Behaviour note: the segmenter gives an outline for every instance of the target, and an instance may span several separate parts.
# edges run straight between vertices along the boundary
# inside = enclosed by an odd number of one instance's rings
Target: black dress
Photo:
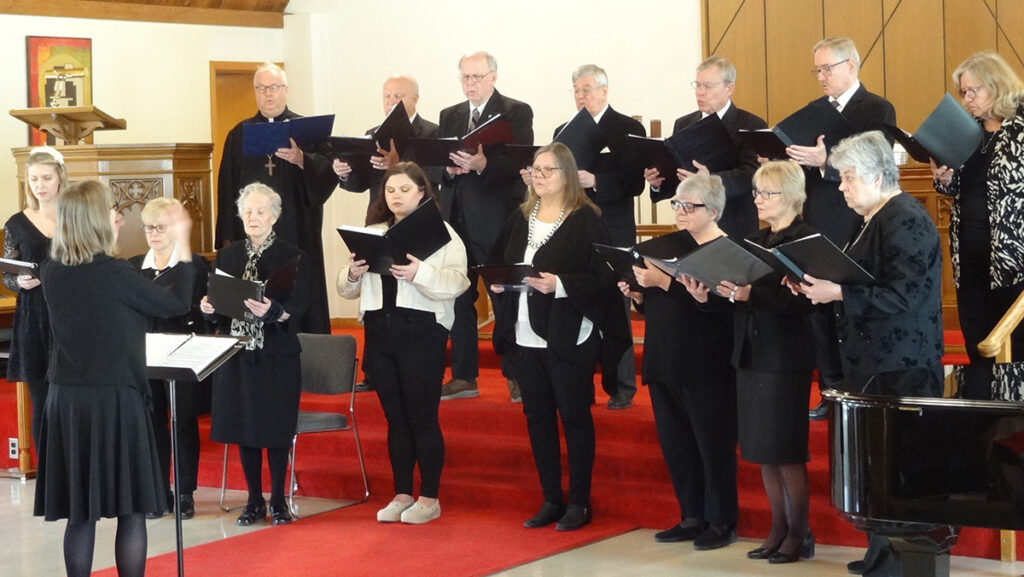
[[[13,319],[13,331],[7,375],[8,381],[39,381],[45,378],[48,359],[50,329],[45,299],[40,287],[30,290],[22,290],[17,283],[17,274],[3,273],[3,281],[6,288],[19,293]],[[18,212],[7,221],[4,228],[4,258],[40,263],[47,257],[50,247],[50,239],[37,229],[23,212]]]
[[[191,267],[175,267],[168,291],[141,277],[129,262],[98,253],[91,263],[71,267],[48,260],[41,266],[40,276],[49,311],[53,335],[50,369],[50,389],[42,422],[34,513],[49,521],[64,518],[76,523],[136,513],[164,511],[165,503],[148,404],[150,395],[146,377],[145,338],[151,316],[172,317],[187,313],[194,280]]]
[[[301,255],[296,282],[291,294],[279,300],[290,317],[287,321],[263,323],[264,344],[262,349],[243,349],[215,372],[212,396],[211,439],[217,442],[252,447],[289,447],[295,433],[301,389],[300,345],[297,334],[309,301],[310,281],[310,265],[305,253],[278,237],[264,252],[257,264],[259,278],[265,280],[297,255]],[[245,241],[232,244],[217,253],[216,268],[241,279],[247,259]],[[217,315],[214,320],[221,334],[229,334],[231,323],[229,318]]]
[[[762,464],[787,464],[802,463],[808,460],[808,420],[807,413],[814,357],[808,316],[814,307],[803,295],[793,295],[789,288],[781,285],[781,274],[773,273],[752,284],[749,301],[737,303],[734,321],[733,363],[737,370],[737,404],[739,443],[742,457],[747,461]],[[755,232],[749,238],[761,246],[769,248],[814,234],[814,230],[798,217],[790,226],[773,234],[769,227]]]

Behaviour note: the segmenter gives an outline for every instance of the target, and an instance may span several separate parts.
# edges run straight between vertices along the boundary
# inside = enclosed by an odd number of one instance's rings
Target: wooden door
[[[229,131],[241,121],[254,115],[257,110],[253,86],[253,77],[256,69],[262,63],[254,62],[223,62],[215,61],[210,63],[211,127],[211,137],[213,145],[213,186],[216,199],[219,169],[225,140]]]

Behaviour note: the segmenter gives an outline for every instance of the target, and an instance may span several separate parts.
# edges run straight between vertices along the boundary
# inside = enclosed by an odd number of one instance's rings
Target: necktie
[[[478,125],[481,116],[479,108],[475,108],[477,109],[473,109],[469,126],[470,131],[474,130]]]
[[[840,106],[840,103],[835,99],[834,99],[830,101],[830,104],[837,110],[839,110]]]

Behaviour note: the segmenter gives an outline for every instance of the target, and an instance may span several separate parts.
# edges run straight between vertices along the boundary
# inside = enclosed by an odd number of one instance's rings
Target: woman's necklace
[[[998,128],[994,131],[993,131],[984,144],[981,149],[981,152],[983,155],[987,153],[989,147],[992,143],[995,137],[999,132]]]
[[[566,208],[566,204],[563,200],[561,210],[552,228],[544,239],[538,242],[534,241],[538,210],[541,202],[538,200],[533,209],[528,222],[528,236],[527,243],[530,248],[537,249],[541,248],[551,237],[560,226],[564,217]]]

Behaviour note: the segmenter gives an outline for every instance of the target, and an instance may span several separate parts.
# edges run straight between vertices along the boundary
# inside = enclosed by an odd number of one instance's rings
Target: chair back
[[[318,394],[339,394],[351,392],[355,384],[356,354],[356,339],[350,335],[331,335],[300,333],[298,336],[302,350],[300,357],[302,376],[302,392]]]

